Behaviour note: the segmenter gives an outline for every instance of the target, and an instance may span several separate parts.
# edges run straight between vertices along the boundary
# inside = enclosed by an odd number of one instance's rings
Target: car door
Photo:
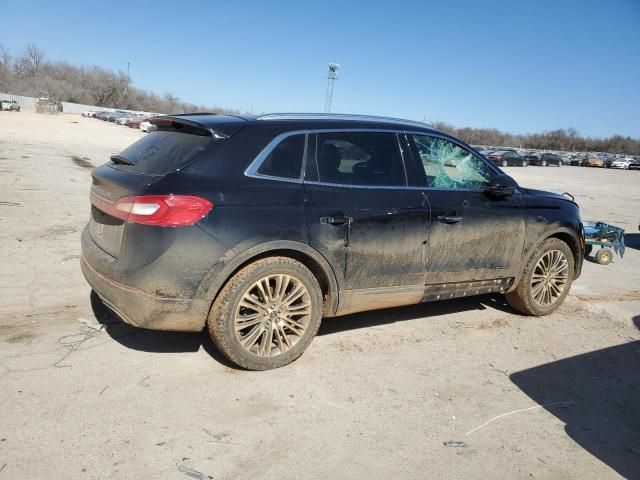
[[[485,191],[493,177],[501,172],[465,147],[451,139],[434,135],[416,134],[407,136],[407,141],[416,164],[416,169],[431,207],[431,217],[425,267],[425,284],[440,287],[427,289],[427,299],[432,291],[435,296],[446,293],[450,296],[500,290],[519,269],[524,245],[525,215],[516,192],[512,197],[499,199],[490,197]]]
[[[340,313],[420,302],[422,298],[427,224],[429,216],[428,201],[419,188],[408,186],[403,156],[396,133],[385,131],[355,131],[319,132],[310,136],[306,177],[304,182],[306,201],[305,206],[310,245],[323,254],[333,266],[338,280],[340,292]]]

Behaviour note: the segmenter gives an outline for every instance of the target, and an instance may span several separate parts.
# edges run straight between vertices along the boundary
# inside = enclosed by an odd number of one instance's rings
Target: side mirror
[[[511,177],[505,174],[500,174],[495,177],[486,191],[486,193],[493,197],[498,198],[502,198],[511,197],[518,186],[516,181]]]

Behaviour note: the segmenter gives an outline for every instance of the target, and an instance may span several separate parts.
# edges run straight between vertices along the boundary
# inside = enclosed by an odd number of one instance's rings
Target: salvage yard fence
[[[63,106],[63,113],[73,113],[78,114],[83,112],[92,110],[105,111],[109,111],[113,112],[117,110],[135,113],[139,113],[140,112],[121,109],[118,109],[81,104],[69,102],[61,102]],[[35,110],[35,105],[39,98],[11,94],[9,93],[4,93],[0,92],[0,100],[7,100],[16,101],[21,109],[31,110]]]

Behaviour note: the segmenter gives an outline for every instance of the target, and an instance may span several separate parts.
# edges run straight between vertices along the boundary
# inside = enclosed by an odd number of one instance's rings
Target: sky
[[[430,122],[444,121],[457,126],[496,128],[513,133],[530,133],[574,126],[583,135],[601,137],[616,134],[640,138],[640,0],[582,0],[490,1],[474,0],[378,2],[370,1],[174,1],[63,1],[0,0],[3,20],[0,43],[17,55],[31,42],[45,51],[47,58],[82,65],[95,65],[125,72],[129,60],[133,85],[162,94],[169,92],[187,102],[238,109],[243,112],[320,112],[324,110],[328,62],[343,64],[334,88],[332,112],[382,115]]]

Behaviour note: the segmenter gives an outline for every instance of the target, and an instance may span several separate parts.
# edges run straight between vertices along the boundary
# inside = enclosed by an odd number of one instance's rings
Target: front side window
[[[317,134],[317,155],[318,177],[320,182],[349,185],[386,186],[406,186],[406,178],[402,159],[395,133],[361,132],[335,132]]]
[[[296,134],[286,138],[275,147],[264,160],[258,170],[258,174],[277,177],[295,179],[299,179],[301,175],[302,162],[304,154],[305,138],[305,134]]]
[[[427,178],[427,185],[432,188],[447,189],[461,189],[482,190],[489,186],[493,173],[487,164],[472,153],[445,139],[429,136],[416,136],[412,137]]]

